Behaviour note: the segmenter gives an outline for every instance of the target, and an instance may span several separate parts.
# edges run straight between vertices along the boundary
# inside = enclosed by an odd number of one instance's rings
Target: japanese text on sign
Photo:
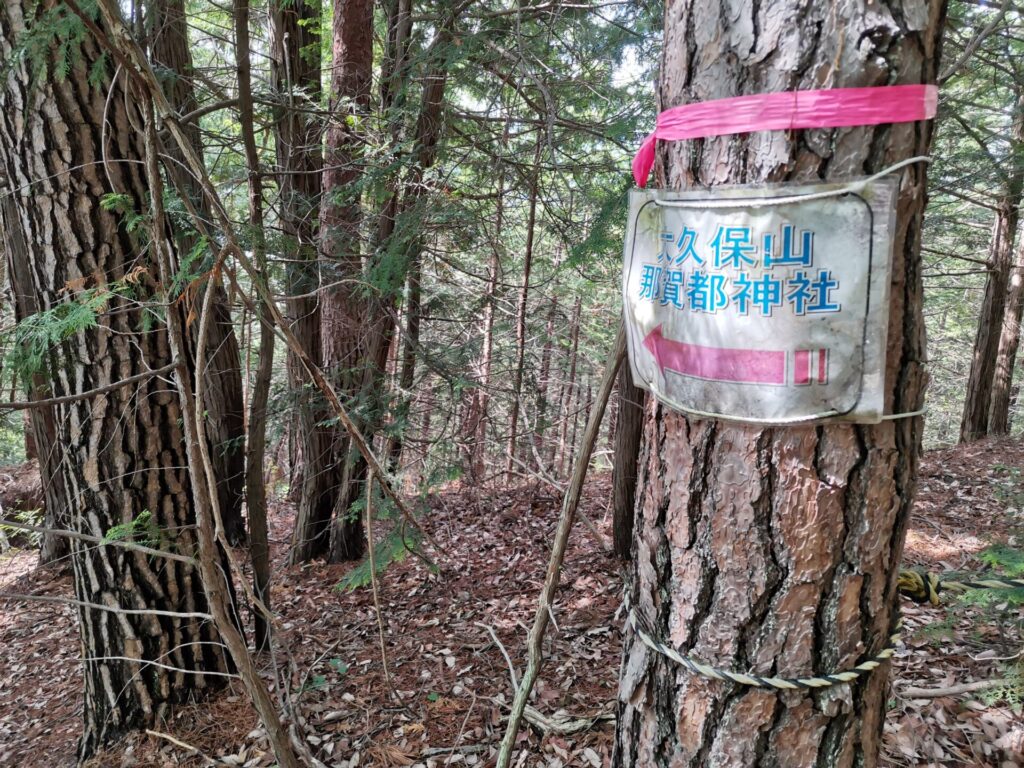
[[[893,189],[890,182],[871,184],[856,196],[834,186],[781,187],[767,193],[763,188],[717,190],[713,203],[703,205],[696,193],[633,192],[622,285],[633,378],[667,404],[685,412],[769,423],[822,420],[836,418],[873,422],[880,416]],[[836,196],[802,201],[801,196],[836,188]],[[786,197],[775,203],[772,194]]]

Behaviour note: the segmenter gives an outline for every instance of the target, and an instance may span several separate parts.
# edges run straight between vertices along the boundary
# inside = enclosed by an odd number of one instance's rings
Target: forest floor
[[[512,692],[506,650],[520,675],[524,666],[525,641],[543,579],[558,513],[558,499],[548,490],[524,487],[477,496],[457,487],[432,496],[431,533],[455,559],[444,581],[413,557],[391,567],[379,579],[391,690],[384,676],[371,589],[341,591],[336,587],[352,566],[284,566],[293,510],[284,502],[274,505],[271,535],[276,567],[272,602],[280,614],[287,646],[299,677],[292,695],[301,695],[305,738],[315,754],[329,766],[491,766]],[[903,604],[907,631],[892,668],[894,688],[886,726],[884,766],[1024,766],[1024,723],[1020,715],[1021,684],[963,695],[906,695],[907,688],[935,689],[1003,677],[1024,651],[1024,609],[997,599],[983,602],[945,599],[940,607]],[[562,734],[524,727],[517,746],[516,767],[604,766],[609,764],[620,650],[620,571],[608,553],[609,477],[599,475],[589,484],[581,507],[606,539],[579,524],[572,535],[552,628],[545,643],[546,663],[532,703],[544,715],[587,719],[583,730]],[[0,767],[73,766],[82,695],[74,608],[65,604],[5,601],[0,612]],[[966,447],[930,452],[924,457],[918,499],[905,552],[905,564],[937,571],[978,571],[986,567],[977,554],[992,544],[1024,542],[1024,446],[1018,441],[986,441]],[[160,730],[169,737],[137,734],[92,762],[97,766],[271,765],[266,740],[238,682],[210,700],[179,708]],[[35,552],[16,551],[0,556],[0,591],[58,597],[71,595],[69,576],[35,566]]]

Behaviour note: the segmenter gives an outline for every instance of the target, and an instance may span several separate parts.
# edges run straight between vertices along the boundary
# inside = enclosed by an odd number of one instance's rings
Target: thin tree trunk
[[[1019,209],[1024,197],[1024,166],[1015,165],[1004,175],[1004,188],[997,205],[988,258],[989,271],[974,344],[970,373],[968,379],[960,432],[960,443],[976,441],[989,433],[989,416],[1002,332],[1007,309],[1007,291],[1013,264],[1014,242],[1020,218]],[[1024,94],[1015,103],[1012,131],[1013,141],[1019,147],[1024,141]]]
[[[924,420],[919,416],[886,421],[874,426],[839,424],[793,428],[766,428],[692,419],[660,406],[647,408],[639,471],[632,564],[627,588],[633,610],[673,645],[709,664],[765,675],[804,676],[848,668],[885,646],[895,619],[896,579],[915,487]],[[942,0],[862,5],[809,4],[795,0],[724,7],[713,0],[681,0],[667,9],[658,102],[665,107],[734,95],[935,81],[945,4]],[[851,686],[783,694],[701,678],[647,648],[631,628],[624,637],[614,762],[616,766],[840,768],[877,765],[887,698],[886,664]],[[669,188],[820,178],[838,180],[876,172],[904,158],[929,154],[931,122],[825,131],[765,132],[662,145],[662,169]],[[922,165],[904,168],[897,205],[888,329],[885,408],[891,414],[914,412],[922,406],[925,385],[920,238],[926,188]]]
[[[581,318],[581,298],[577,297],[574,307],[571,321],[568,375],[565,381],[561,407],[558,459],[556,465],[560,476],[564,476],[566,471],[566,462],[571,452],[568,433],[570,421],[575,424],[575,415],[572,409],[573,394],[579,389],[576,381],[580,322]],[[572,440],[573,444],[575,440],[575,427],[574,428]]]
[[[267,498],[264,471],[266,443],[267,409],[272,375],[275,338],[272,318],[265,304],[261,302],[259,307],[260,333],[259,356],[250,404],[246,450],[246,498],[250,532],[250,551],[253,570],[254,592],[266,607],[270,607],[270,569],[267,512]],[[255,136],[249,34],[249,0],[235,0],[233,7],[239,113],[239,119],[246,162],[249,212],[249,223],[253,239],[253,259],[261,279],[267,284],[267,263],[263,211],[262,180]],[[270,627],[268,618],[261,609],[254,610],[255,647],[259,650],[269,649]]]
[[[405,317],[406,326],[402,341],[401,368],[399,378],[399,391],[403,401],[403,407],[398,410],[398,417],[402,422],[399,426],[399,432],[392,441],[390,458],[392,471],[396,470],[400,465],[403,447],[401,432],[408,428],[408,419],[412,399],[411,394],[415,378],[416,355],[419,344],[421,305],[421,261],[417,259],[410,266]]]
[[[518,426],[524,369],[527,325],[526,318],[528,305],[530,278],[532,266],[536,225],[536,215],[542,145],[541,138],[538,134],[535,149],[532,174],[530,182],[527,225],[522,284],[520,291],[516,315],[516,359],[513,375],[512,397],[509,417],[508,440],[506,451],[506,474],[513,472],[517,450]]]
[[[1024,307],[1024,242],[1018,233],[1016,262],[1011,272],[993,379],[989,423],[989,433],[993,435],[1008,435],[1010,428],[1010,406],[1012,385],[1020,339],[1022,314]]]
[[[12,65],[0,86],[0,157],[17,217],[4,223],[34,248],[30,275],[39,309],[45,311],[81,295],[67,295],[66,285],[102,290],[131,275],[132,299],[110,293],[106,316],[94,327],[80,329],[52,348],[47,364],[53,396],[71,395],[170,364],[173,356],[165,326],[144,324],[140,303],[157,296],[156,267],[147,261],[153,255],[120,224],[118,215],[95,204],[105,194],[128,195],[134,212],[147,210],[150,188],[140,164],[146,153],[137,126],[144,122],[136,101],[125,90],[126,76],[94,88],[87,80],[101,53],[91,34],[80,41],[80,60],[64,79],[40,88],[16,53],[17,40],[47,12],[46,7],[10,0],[0,8],[0,53]],[[214,624],[204,618],[209,608],[199,572],[194,566],[111,547],[99,547],[74,540],[71,544],[74,590],[78,600],[84,672],[84,724],[78,750],[82,759],[132,728],[152,726],[166,716],[172,703],[194,699],[197,692],[221,686],[230,667]],[[63,459],[59,464],[61,507],[67,510],[66,525],[73,531],[103,538],[115,526],[138,526],[140,535],[148,535],[184,554],[196,554],[195,517],[181,423],[183,414],[167,381],[153,377],[143,383],[52,408]],[[102,163],[102,125],[117,142],[119,157],[133,162]],[[57,143],[46,153],[35,151],[44,136]],[[191,354],[178,361],[190,377]],[[56,66],[61,55],[53,48],[50,66]],[[145,613],[158,608],[167,614]]]
[[[643,412],[645,400],[645,392],[634,384],[629,366],[625,365],[620,368],[618,376],[618,408],[614,433],[614,452],[612,481],[613,503],[613,546],[616,556],[623,560],[629,560],[633,537],[634,511],[640,443],[643,431]]]
[[[476,380],[463,432],[469,439],[467,466],[475,487],[482,482],[485,472],[486,446],[494,339],[494,322],[498,280],[501,269],[501,254],[503,243],[505,176],[503,163],[498,173],[495,228],[488,266],[488,274],[482,313],[482,340],[480,356],[477,363]],[[503,141],[507,144],[509,125],[507,121],[503,134]]]
[[[553,295],[549,307],[545,327],[545,336],[542,351],[540,372],[537,383],[536,401],[537,423],[534,435],[534,444],[538,462],[543,465],[547,452],[544,439],[546,431],[548,418],[552,355],[555,341],[555,321],[558,311],[558,305],[557,296]],[[537,466],[540,471],[547,471],[548,467],[544,466]],[[551,289],[553,294],[557,287],[552,284]]]

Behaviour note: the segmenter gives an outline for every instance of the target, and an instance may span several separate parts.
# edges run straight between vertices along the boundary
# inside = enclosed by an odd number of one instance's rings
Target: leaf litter
[[[543,580],[560,501],[545,488],[528,485],[482,493],[455,483],[432,496],[426,519],[433,534],[453,556],[442,579],[414,557],[392,565],[381,576],[379,586],[392,691],[384,679],[370,588],[342,591],[336,586],[355,565],[285,566],[294,507],[278,499],[271,510],[271,538],[275,567],[273,600],[296,671],[291,695],[300,697],[304,719],[296,728],[316,758],[332,768],[409,766],[431,768],[492,765],[513,693],[505,652],[520,675],[525,665],[525,642]],[[905,698],[900,692],[912,688],[935,690],[966,682],[1002,678],[1022,658],[1021,605],[960,602],[950,611],[947,599],[938,607],[903,604],[907,632],[892,669],[893,690],[886,720],[882,764],[886,766],[963,766],[1024,767],[1024,723],[1013,691],[992,690],[930,698]],[[607,550],[610,533],[610,478],[604,473],[588,483],[581,506],[605,540],[581,525],[573,531],[558,600],[544,646],[546,662],[530,703],[540,716],[520,732],[512,765],[521,767],[610,766],[621,640],[620,569]],[[0,614],[0,766],[72,766],[81,714],[81,690],[75,610],[70,606],[6,601]],[[1022,521],[1015,483],[1024,464],[1024,449],[1016,441],[987,441],[925,454],[903,564],[940,572],[985,570],[980,553],[994,542],[1020,546]],[[160,736],[136,733],[92,760],[94,766],[273,766],[264,731],[236,682],[210,699],[180,707],[157,729],[194,752]],[[70,597],[70,578],[53,570],[35,568],[36,553],[15,550],[0,558],[0,584],[5,591]]]

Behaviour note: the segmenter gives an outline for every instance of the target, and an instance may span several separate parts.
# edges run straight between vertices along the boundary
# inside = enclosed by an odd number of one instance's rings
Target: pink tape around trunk
[[[655,158],[656,143],[658,139],[671,141],[766,130],[787,130],[842,127],[918,121],[935,117],[938,95],[937,86],[913,84],[888,86],[785,92],[740,96],[684,105],[666,110],[658,115],[655,131],[644,140],[632,163],[634,179],[639,187],[645,187]]]

